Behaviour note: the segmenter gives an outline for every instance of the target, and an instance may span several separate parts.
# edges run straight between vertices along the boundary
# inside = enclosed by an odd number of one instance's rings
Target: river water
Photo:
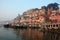
[[[3,26],[1,27],[0,28],[0,40],[60,40],[60,33],[47,32],[43,32],[39,29],[29,29],[31,28],[25,29],[18,29],[8,28],[4,28]]]
[[[39,31],[41,30],[38,29],[16,29],[8,28],[0,27],[0,40],[42,40],[43,38],[43,33]]]

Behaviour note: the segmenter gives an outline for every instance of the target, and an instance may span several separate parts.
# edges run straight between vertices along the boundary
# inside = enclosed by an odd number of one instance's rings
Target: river
[[[42,31],[41,33],[39,29],[16,29],[8,28],[0,27],[0,40],[42,40],[44,38],[42,38],[43,36]]]
[[[47,32],[43,32],[39,29],[29,29],[31,28],[25,29],[18,29],[8,28],[4,28],[3,26],[1,27],[0,28],[0,40],[60,40],[60,34],[59,33]]]

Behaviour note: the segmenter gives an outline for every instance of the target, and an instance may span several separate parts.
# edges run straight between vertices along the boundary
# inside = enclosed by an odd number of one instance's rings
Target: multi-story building
[[[18,20],[14,20],[17,21],[14,23],[19,23],[23,25],[32,25],[41,24],[49,22],[55,23],[56,22],[60,22],[60,9],[54,10],[52,8],[48,8],[48,10],[44,5],[41,9],[35,8],[36,9],[31,9],[25,12],[20,16],[16,19]]]

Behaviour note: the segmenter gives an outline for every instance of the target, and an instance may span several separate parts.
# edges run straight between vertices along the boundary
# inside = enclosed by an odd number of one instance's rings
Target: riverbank
[[[3,25],[5,28],[9,28],[20,29],[25,29],[29,28],[34,29],[40,29],[41,28],[41,24],[40,26],[36,25],[37,26],[33,25],[35,26],[23,25],[16,25],[12,26],[11,24],[7,24]]]

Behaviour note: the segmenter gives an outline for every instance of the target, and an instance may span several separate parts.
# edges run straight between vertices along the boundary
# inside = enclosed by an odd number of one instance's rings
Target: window
[[[52,26],[55,27],[55,25]]]
[[[56,24],[56,27],[58,27],[58,24]]]

